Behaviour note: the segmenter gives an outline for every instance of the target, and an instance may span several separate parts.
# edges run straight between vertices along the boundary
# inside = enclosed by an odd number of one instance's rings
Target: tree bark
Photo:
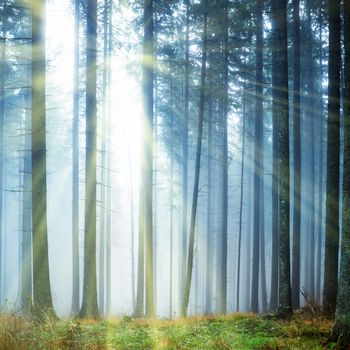
[[[289,218],[290,214],[290,175],[289,152],[289,128],[288,73],[288,64],[287,23],[287,0],[272,0],[272,16],[274,43],[272,55],[275,56],[273,69],[275,73],[275,77],[273,80],[273,89],[278,91],[278,99],[276,99],[276,94],[273,98],[274,109],[278,119],[278,201],[279,213],[278,217],[279,239],[279,247],[278,251],[279,255],[279,286],[278,290],[279,294],[278,309],[280,314],[288,314],[292,312],[291,288],[290,275],[290,222]]]
[[[344,1],[344,39],[345,53],[344,76],[345,80],[344,95],[344,163],[343,186],[342,194],[343,198],[342,221],[342,233],[341,256],[340,265],[339,286],[337,298],[335,324],[333,328],[331,337],[339,343],[341,349],[348,349],[350,345],[350,306],[349,302],[350,298],[350,2]]]
[[[48,248],[47,221],[47,194],[46,161],[46,89],[45,80],[46,56],[45,33],[45,0],[38,0],[32,8],[32,117],[31,121],[32,127],[32,215],[33,241],[33,280],[34,302],[34,312],[41,317],[48,313],[54,315],[51,292],[50,282]]]
[[[189,85],[190,65],[189,44],[190,22],[189,14],[190,10],[190,1],[186,0],[186,32],[185,55],[185,80],[184,113],[184,117],[182,135],[182,225],[181,242],[179,262],[180,267],[179,286],[180,298],[182,297],[184,290],[184,278],[186,270],[186,257],[187,243],[188,207],[188,140],[189,106]]]
[[[329,1],[329,52],[328,75],[329,82],[328,87],[328,111],[327,134],[327,182],[326,205],[326,226],[325,249],[325,262],[323,300],[323,306],[325,310],[332,313],[335,312],[336,301],[338,286],[338,262],[339,240],[339,175],[340,161],[339,157],[340,147],[340,71],[341,61],[340,38],[340,0]]]
[[[300,124],[300,40],[300,19],[299,12],[300,0],[293,0],[293,133],[294,137],[293,148],[294,167],[293,176],[293,229],[292,267],[292,298],[294,310],[300,308],[300,239],[301,219],[300,215],[301,201],[301,147]]]
[[[145,198],[145,253],[146,275],[145,288],[146,286],[146,317],[155,317],[154,281],[154,265],[153,261],[154,257],[153,230],[153,109],[154,99],[153,95],[154,85],[154,52],[153,23],[153,0],[144,0],[144,30],[143,53],[143,78],[142,78],[145,119],[144,124],[144,143],[145,150],[144,157],[144,164]]]
[[[75,6],[74,31],[74,62],[73,93],[73,116],[72,139],[72,168],[73,172],[72,179],[72,314],[76,315],[79,311],[80,301],[80,276],[79,272],[80,268],[79,255],[79,94],[79,71],[80,63],[79,37],[80,15],[80,0],[75,0],[74,4]]]
[[[187,314],[191,284],[193,266],[195,231],[199,183],[200,169],[200,165],[202,142],[204,114],[205,92],[206,72],[207,48],[207,8],[206,10],[207,0],[202,0],[202,4],[204,8],[204,24],[203,35],[201,72],[200,93],[197,140],[197,144],[195,166],[194,182],[191,213],[191,220],[187,262],[186,275],[183,298],[181,308],[181,314],[184,318]]]
[[[88,0],[87,5],[87,38],[86,61],[86,131],[85,190],[85,229],[84,252],[84,271],[83,294],[82,306],[80,312],[80,317],[85,318],[91,318],[95,319],[100,317],[98,309],[97,294],[96,265],[96,187],[96,175],[97,137],[97,112],[96,99],[97,37],[97,0]]]
[[[22,241],[21,264],[21,303],[24,313],[29,313],[33,305],[32,284],[32,226],[32,220],[31,215],[32,209],[31,178],[32,174],[31,157],[30,151],[31,149],[31,126],[30,103],[30,91],[26,88],[25,97],[25,137],[24,146],[23,169],[23,192],[22,215]]]
[[[4,137],[5,115],[5,76],[6,54],[6,37],[7,33],[6,28],[6,16],[5,11],[3,11],[2,18],[1,34],[4,39],[1,43],[0,50],[0,198],[0,263],[0,306],[2,303],[2,280],[4,273],[3,274],[4,269],[2,261],[3,261],[3,253],[2,255],[3,247],[4,227],[3,220],[4,216],[3,209],[4,183]],[[4,5],[6,5],[6,1]]]
[[[241,260],[242,230],[243,208],[244,180],[245,158],[245,150],[246,128],[246,116],[245,111],[246,113],[245,103],[246,95],[245,97],[246,91],[245,81],[244,83],[243,90],[243,103],[242,126],[242,139],[241,162],[240,186],[240,188],[239,224],[238,241],[237,265],[237,269],[236,302],[236,311],[239,312],[240,310],[240,290]],[[248,275],[247,278],[249,281]]]
[[[256,313],[259,312],[259,271],[260,253],[261,215],[261,193],[262,171],[261,162],[263,155],[262,150],[263,146],[262,142],[263,120],[263,23],[262,18],[263,4],[262,0],[258,0],[256,12],[256,61],[255,94],[255,140],[254,163],[254,216],[253,223],[254,227],[253,252],[251,302],[251,311]]]
[[[221,200],[222,206],[222,216],[221,229],[222,235],[220,251],[221,259],[221,264],[219,282],[219,293],[218,297],[219,305],[219,312],[222,314],[226,314],[227,308],[227,266],[228,222],[228,113],[229,109],[228,86],[228,72],[229,66],[228,56],[229,52],[228,41],[229,19],[229,0],[224,0],[222,32],[223,32],[222,55],[223,66],[222,71],[222,97],[220,102],[222,106],[222,128],[221,151],[221,186],[221,190],[222,196]]]

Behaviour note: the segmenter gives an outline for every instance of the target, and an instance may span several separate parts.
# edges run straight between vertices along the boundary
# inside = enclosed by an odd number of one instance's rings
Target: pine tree
[[[329,1],[329,36],[328,89],[328,110],[327,133],[327,182],[326,205],[326,223],[324,279],[323,302],[323,306],[325,310],[333,313],[335,310],[338,285],[338,263],[339,241],[339,181],[340,161],[339,157],[340,147],[340,70],[341,62],[340,39],[340,0]]]
[[[280,314],[289,314],[292,310],[291,290],[290,277],[290,230],[289,220],[290,210],[290,180],[289,157],[289,119],[288,96],[288,57],[287,53],[288,49],[287,38],[287,1],[273,0],[271,9],[273,28],[274,43],[272,52],[274,65],[272,69],[274,70],[273,88],[277,92],[273,99],[274,108],[278,121],[278,193],[279,207],[278,214],[279,246],[278,250],[279,254],[279,292],[278,309]]]
[[[192,201],[191,216],[187,262],[185,281],[183,298],[181,306],[181,314],[184,318],[187,314],[191,285],[193,266],[194,253],[195,231],[197,209],[199,184],[201,152],[202,144],[203,125],[204,117],[205,90],[206,74],[207,48],[207,28],[208,24],[207,21],[208,17],[207,10],[207,0],[202,0],[201,4],[204,12],[204,23],[202,41],[202,53],[201,72],[200,89],[199,112],[198,120],[197,141],[194,182]]]
[[[97,296],[96,263],[96,167],[97,145],[97,117],[96,94],[96,80],[97,36],[97,0],[88,0],[87,5],[87,37],[86,60],[86,132],[85,189],[85,228],[84,251],[84,267],[83,298],[80,313],[80,317],[85,318],[100,318],[98,309]]]
[[[33,241],[33,281],[34,303],[34,312],[40,316],[44,316],[46,313],[54,315],[51,292],[49,268],[47,227],[47,188],[46,165],[46,107],[45,102],[46,98],[45,83],[46,52],[44,14],[45,16],[45,0],[38,0],[33,1],[32,12],[32,116],[31,120],[32,130],[32,142],[31,146],[32,154],[32,219]]]
[[[342,194],[343,198],[342,227],[342,235],[341,254],[340,267],[339,284],[336,308],[335,324],[332,330],[331,340],[339,341],[340,348],[345,349],[349,348],[350,344],[350,306],[349,302],[350,298],[350,3],[345,1],[344,4],[344,39],[345,53],[344,76],[345,85],[344,88],[344,162],[343,185]]]

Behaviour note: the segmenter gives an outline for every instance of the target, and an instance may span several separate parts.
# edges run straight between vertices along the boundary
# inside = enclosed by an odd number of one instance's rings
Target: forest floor
[[[100,321],[78,320],[74,319],[62,321],[48,321],[40,323],[13,316],[0,316],[0,349],[10,350],[15,349],[23,350],[38,349],[86,349],[90,350],[111,349],[135,350],[140,349],[215,349],[219,350],[232,349],[236,350],[245,349],[325,349],[322,345],[327,338],[332,325],[332,320],[307,312],[298,312],[288,320],[281,320],[271,316],[258,316],[250,314],[233,314],[226,316],[210,316],[173,320],[156,320],[134,319],[127,317],[117,320]],[[331,345],[327,349],[337,349],[336,344]]]

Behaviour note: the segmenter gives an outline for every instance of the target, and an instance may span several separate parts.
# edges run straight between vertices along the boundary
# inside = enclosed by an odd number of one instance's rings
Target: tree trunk
[[[153,108],[154,100],[153,96],[154,82],[154,50],[153,27],[153,0],[144,0],[144,30],[143,53],[143,82],[142,80],[145,117],[144,126],[144,145],[145,149],[144,158],[144,165],[145,197],[145,251],[146,279],[145,283],[146,289],[146,317],[155,317],[154,282],[154,266],[153,221]]]
[[[103,72],[102,83],[103,103],[101,119],[101,148],[100,152],[101,156],[100,181],[100,199],[99,228],[99,306],[100,314],[104,316],[105,310],[105,302],[106,260],[106,194],[107,190],[106,185],[107,176],[106,172],[107,160],[106,130],[107,126],[107,103],[108,75],[108,71],[110,68],[108,65],[108,14],[110,10],[109,1],[105,0],[104,2],[103,21]]]
[[[192,202],[190,233],[188,251],[186,275],[183,298],[181,308],[181,314],[184,318],[186,316],[189,302],[193,265],[194,249],[195,233],[196,217],[198,196],[200,169],[200,165],[202,142],[203,126],[204,114],[205,92],[206,71],[207,51],[207,9],[204,7],[204,24],[203,35],[201,72],[200,93],[199,108],[198,125],[197,144],[195,166],[194,182]],[[207,6],[207,0],[202,0],[203,7]]]
[[[259,312],[259,271],[260,251],[261,211],[260,207],[261,203],[261,191],[262,171],[261,162],[263,154],[262,151],[263,146],[262,142],[263,120],[263,25],[262,18],[263,4],[261,0],[257,1],[256,17],[256,71],[255,94],[255,141],[254,164],[254,220],[253,218],[254,226],[253,252],[251,302],[251,311],[256,313]]]
[[[335,324],[331,336],[334,340],[339,341],[340,348],[345,349],[349,348],[350,344],[350,306],[349,302],[350,298],[350,3],[345,1],[344,4],[344,29],[345,55],[344,76],[345,80],[344,97],[344,158],[343,191],[342,233],[341,256],[340,265],[339,286],[337,299]]]
[[[293,200],[293,237],[292,260],[292,298],[294,310],[300,308],[300,239],[301,219],[300,215],[301,199],[301,153],[300,120],[300,38],[300,21],[299,10],[300,0],[293,0],[293,134],[294,138],[293,147],[294,166],[293,177],[294,185]]]
[[[1,35],[5,40],[1,43],[0,50],[0,198],[0,263],[0,306],[2,303],[2,282],[4,273],[3,258],[3,247],[4,227],[3,221],[4,217],[3,208],[4,184],[4,137],[5,115],[5,75],[6,55],[6,37],[7,33],[6,28],[6,16],[5,11],[3,11],[2,18]],[[5,7],[6,1],[4,5]]]
[[[228,112],[229,108],[228,103],[228,63],[229,65],[228,56],[229,52],[228,43],[229,17],[228,19],[229,1],[225,0],[224,6],[223,25],[223,83],[222,90],[223,88],[222,107],[222,128],[223,130],[221,150],[222,160],[222,190],[222,236],[220,253],[221,257],[221,263],[219,285],[219,312],[222,314],[226,314],[227,306],[227,247],[228,239],[227,235],[228,223]]]
[[[322,250],[323,242],[322,243],[323,233],[323,200],[324,196],[323,185],[324,168],[323,164],[324,144],[324,121],[323,108],[324,110],[323,101],[323,88],[321,84],[320,90],[319,131],[319,157],[318,161],[319,165],[318,190],[318,203],[317,236],[317,247],[316,280],[316,299],[318,304],[321,304],[322,300],[321,279]],[[319,78],[322,82],[323,76],[323,65],[322,67],[323,55],[322,32],[323,28],[322,21],[322,17],[320,13],[319,27],[320,43],[319,47],[320,67],[320,74]]]
[[[208,125],[208,146],[207,169],[207,179],[208,183],[207,188],[207,198],[206,237],[206,313],[210,315],[213,311],[212,303],[213,291],[213,249],[212,231],[213,227],[212,218],[212,193],[213,195],[212,186],[212,157],[213,159],[212,150],[213,139],[212,124],[211,97],[209,98],[209,102]]]
[[[188,133],[189,111],[189,78],[190,70],[189,41],[190,21],[189,17],[190,5],[190,1],[186,0],[186,32],[185,55],[185,85],[184,108],[184,117],[182,135],[182,226],[181,241],[179,263],[179,287],[180,285],[179,291],[180,299],[182,298],[184,290],[184,278],[186,270],[187,233],[188,217],[187,213],[188,207]]]
[[[274,101],[278,101],[279,97],[279,92],[277,87],[276,89],[278,71],[277,62],[277,55],[273,53],[272,58],[272,99],[273,97],[272,116],[273,132],[272,139],[273,146],[272,155],[272,221],[272,234],[271,241],[272,239],[271,278],[271,284],[270,303],[269,307],[270,311],[276,311],[278,304],[278,290],[279,284],[278,275],[279,271],[278,266],[279,236],[279,221],[278,198],[278,134],[279,120],[276,106],[274,105]],[[275,49],[276,43],[274,32],[272,34],[273,41],[272,39],[271,47],[272,53]],[[273,31],[277,31],[277,29],[273,27]]]
[[[30,312],[33,306],[32,302],[33,298],[32,291],[32,221],[31,215],[32,209],[31,179],[32,175],[31,158],[30,152],[31,148],[31,136],[30,101],[30,93],[28,88],[25,93],[25,137],[24,146],[23,169],[23,192],[22,215],[22,235],[21,274],[21,303],[24,313]]]
[[[96,265],[96,167],[97,145],[97,118],[96,97],[97,39],[97,0],[88,0],[87,5],[87,40],[86,63],[86,133],[85,188],[85,230],[84,253],[84,271],[83,294],[82,306],[80,312],[80,317],[85,318],[100,318],[98,309],[97,296]]]
[[[79,296],[80,292],[79,255],[79,94],[79,63],[80,59],[79,40],[80,12],[80,0],[75,0],[74,37],[74,57],[73,100],[73,116],[72,139],[72,167],[73,171],[72,182],[72,314],[75,315],[79,313],[80,300]]]
[[[279,294],[278,308],[280,314],[288,314],[292,312],[291,288],[290,273],[290,175],[289,152],[289,128],[288,73],[288,63],[287,24],[287,0],[273,0],[271,13],[273,26],[274,44],[272,54],[275,57],[273,61],[275,65],[273,68],[274,73],[273,84],[273,89],[278,91],[278,99],[273,95],[273,102],[276,115],[278,119],[278,199],[279,213],[278,217],[279,237],[279,286],[278,290]]]
[[[109,6],[108,43],[107,68],[108,66],[107,77],[106,105],[107,113],[106,117],[107,129],[107,140],[106,144],[107,160],[106,188],[107,192],[106,197],[106,270],[106,307],[105,314],[108,318],[110,314],[111,308],[111,192],[112,188],[111,183],[111,154],[112,150],[111,143],[112,134],[111,129],[112,129],[111,108],[111,76],[112,78],[111,60],[113,36],[112,15],[112,1],[109,1]],[[132,255],[132,265],[134,261],[134,259]],[[134,236],[132,231],[132,240]]]
[[[341,61],[340,38],[340,0],[329,1],[329,52],[328,75],[329,82],[328,87],[328,111],[327,134],[327,182],[326,205],[326,226],[325,249],[325,260],[323,302],[323,306],[326,311],[333,313],[335,310],[338,285],[338,262],[339,240],[339,179],[340,159],[339,155],[340,151],[340,71]]]
[[[139,192],[139,219],[138,242],[138,263],[137,278],[137,282],[136,305],[134,313],[136,317],[140,317],[144,315],[144,280],[145,266],[144,262],[145,242],[145,220],[144,215],[145,217],[144,198],[144,192],[143,180],[141,180]]]
[[[246,113],[245,103],[245,99],[246,87],[244,81],[243,92],[243,103],[242,126],[242,139],[241,162],[240,186],[240,190],[239,223],[238,243],[237,264],[237,269],[236,302],[236,311],[239,312],[240,310],[240,291],[241,259],[241,253],[242,231],[243,205],[244,184],[245,152],[246,127],[246,122],[245,117],[246,119],[245,111]]]
[[[314,103],[315,99],[314,92],[315,94],[314,83],[314,70],[313,47],[312,23],[311,18],[310,1],[308,0],[306,2],[307,27],[306,32],[307,41],[306,46],[306,64],[308,68],[308,73],[306,74],[308,78],[307,85],[307,110],[309,129],[309,135],[312,135],[309,139],[310,158],[309,189],[309,197],[308,195],[309,207],[308,214],[310,222],[310,226],[308,236],[308,243],[309,247],[307,255],[308,255],[308,259],[307,274],[308,278],[306,282],[307,288],[307,292],[314,299],[315,292],[314,288],[315,284],[315,278],[314,274],[315,266],[314,261],[315,263],[315,141],[315,114]]]
[[[174,112],[173,107],[174,109],[173,98],[173,74],[171,74],[171,98],[170,107],[171,113],[170,132],[171,138],[170,161],[170,251],[169,282],[170,280],[169,287],[170,292],[169,295],[169,318],[171,319],[173,315],[173,255],[173,237],[174,229],[173,225],[174,221],[173,216],[174,218],[174,205],[173,201],[174,193],[173,189],[174,183],[174,141],[175,137],[173,127],[174,129]]]
[[[32,118],[31,122],[32,126],[32,212],[33,244],[33,272],[34,312],[41,316],[47,313],[54,315],[51,292],[49,268],[47,224],[47,192],[46,169],[46,113],[45,96],[46,92],[45,79],[46,56],[45,33],[45,24],[44,20],[45,12],[45,0],[38,0],[32,8]]]

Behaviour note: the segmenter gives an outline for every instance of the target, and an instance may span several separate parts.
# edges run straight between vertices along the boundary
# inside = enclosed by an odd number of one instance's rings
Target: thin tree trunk
[[[319,139],[319,157],[318,161],[319,165],[318,192],[318,208],[317,247],[316,282],[316,300],[320,305],[322,301],[321,278],[322,249],[323,227],[323,193],[323,164],[324,144],[323,146],[324,138],[324,130],[323,123],[324,125],[323,106],[323,88],[321,84],[320,98]],[[320,44],[319,48],[320,60],[320,79],[322,82],[323,76],[323,68],[322,63],[323,59],[322,30],[322,17],[320,16],[319,30],[320,36]]]
[[[154,280],[154,253],[153,230],[153,109],[154,99],[153,95],[154,85],[154,49],[153,26],[153,0],[144,0],[144,22],[143,71],[143,93],[145,114],[144,137],[145,146],[144,161],[145,199],[145,255],[146,277],[145,285],[146,289],[146,317],[155,317]]]
[[[236,298],[236,311],[239,312],[240,310],[240,281],[241,259],[241,253],[242,231],[243,205],[244,172],[245,154],[245,150],[246,128],[246,123],[245,119],[246,117],[245,113],[246,111],[245,100],[245,96],[246,90],[245,83],[244,81],[243,92],[243,105],[242,124],[243,122],[242,129],[242,140],[241,163],[240,187],[240,199],[239,222],[238,244],[237,269],[237,275]]]
[[[260,216],[261,212],[261,193],[262,171],[261,162],[263,154],[262,149],[263,114],[263,26],[262,17],[263,5],[262,0],[257,1],[257,5],[256,40],[256,71],[255,94],[255,141],[254,164],[254,227],[253,252],[251,302],[251,311],[256,313],[259,312],[259,276],[260,246],[261,220]]]
[[[2,22],[1,34],[4,39],[1,43],[0,50],[0,306],[2,303],[2,284],[4,272],[3,259],[3,253],[2,255],[3,248],[4,226],[3,221],[4,217],[3,213],[4,181],[4,137],[5,115],[5,76],[6,54],[6,37],[7,33],[6,28],[6,15],[4,10],[1,18]],[[6,4],[5,0],[4,7]]]
[[[213,311],[212,306],[213,280],[213,268],[212,229],[212,193],[213,195],[212,186],[212,157],[213,159],[212,150],[213,137],[212,128],[212,122],[211,99],[209,99],[208,129],[208,146],[207,169],[207,180],[208,182],[207,197],[206,238],[206,313],[210,315]]]
[[[273,131],[272,140],[273,147],[272,154],[272,226],[272,235],[271,239],[272,243],[271,276],[271,283],[270,302],[269,309],[274,312],[278,306],[278,292],[279,284],[278,275],[279,271],[278,264],[279,236],[279,221],[278,198],[278,150],[278,134],[279,120],[277,110],[274,105],[274,101],[279,100],[279,92],[276,87],[277,75],[277,57],[274,53],[272,56],[272,99],[273,97],[272,116]],[[271,51],[275,50],[275,43],[274,33],[271,47]]]
[[[22,235],[21,272],[21,304],[24,310],[24,313],[30,312],[33,305],[32,302],[33,299],[32,290],[32,223],[31,214],[32,210],[31,180],[32,172],[30,151],[31,149],[31,127],[30,104],[30,93],[28,88],[25,93],[25,137],[24,146],[23,169],[23,192],[22,215]]]
[[[80,0],[75,0],[74,37],[74,62],[73,93],[73,116],[72,139],[72,168],[73,172],[72,181],[72,314],[75,315],[79,313],[80,299],[80,276],[79,272],[80,268],[79,255],[79,95],[80,97],[79,88],[79,63],[80,59],[79,40],[80,12]]]
[[[80,312],[80,317],[87,318],[100,318],[98,308],[97,295],[96,264],[96,172],[97,138],[96,81],[97,37],[97,0],[88,0],[87,5],[87,41],[86,64],[86,136],[85,185],[85,230],[84,253],[84,271],[83,294],[82,306]]]
[[[109,1],[109,13],[108,46],[107,65],[108,69],[107,78],[106,104],[107,112],[106,118],[107,128],[107,140],[106,144],[107,162],[106,187],[107,191],[106,198],[106,269],[106,306],[105,315],[108,317],[111,311],[111,192],[112,188],[111,183],[111,153],[112,149],[111,144],[112,131],[111,100],[111,80],[112,76],[111,61],[113,35],[112,18],[112,1]],[[132,263],[135,261],[132,255]],[[132,239],[134,236],[132,232]]]
[[[179,262],[179,287],[180,285],[179,291],[180,299],[182,298],[184,290],[184,278],[186,270],[187,233],[188,217],[187,213],[188,203],[188,133],[189,111],[189,80],[190,70],[189,41],[190,21],[189,17],[190,5],[190,1],[186,0],[186,32],[185,55],[185,80],[184,113],[184,117],[182,135],[182,225],[181,242]]]
[[[228,0],[226,0],[224,5],[223,28],[223,83],[222,114],[222,124],[223,128],[222,147],[221,154],[222,152],[222,229],[221,252],[220,250],[221,257],[220,282],[219,305],[219,312],[226,315],[227,305],[227,248],[228,240],[227,242],[228,216],[228,107],[228,61],[228,37],[229,17],[228,19],[229,4]]]
[[[307,266],[308,272],[308,279],[307,283],[308,289],[307,291],[313,299],[315,295],[315,273],[314,275],[315,267],[315,141],[315,116],[314,103],[315,99],[314,94],[315,91],[314,86],[314,71],[313,48],[312,26],[310,8],[310,0],[306,0],[307,26],[307,39],[306,62],[308,69],[309,78],[307,83],[308,91],[308,96],[307,100],[308,108],[309,130],[311,136],[310,139],[310,183],[309,201],[310,205],[309,216],[310,220],[309,241],[309,249],[308,254],[309,266]]]
[[[207,51],[207,9],[204,9],[204,24],[203,35],[201,72],[200,93],[199,109],[198,124],[197,145],[195,165],[195,169],[193,193],[192,201],[190,233],[188,251],[186,274],[183,299],[181,307],[181,314],[184,318],[187,314],[190,292],[192,275],[194,251],[195,233],[196,217],[198,197],[199,182],[202,141],[204,114],[205,92],[206,71]],[[207,6],[207,0],[202,0],[202,5]]]
[[[294,138],[293,147],[294,169],[293,174],[294,187],[293,198],[293,241],[292,256],[292,298],[294,310],[300,308],[300,237],[301,219],[300,215],[301,201],[301,153],[300,120],[300,39],[300,31],[299,0],[293,0],[293,134]]]
[[[144,202],[144,188],[142,180],[140,184],[139,203],[139,220],[138,243],[138,259],[137,282],[137,287],[136,304],[135,313],[134,311],[136,317],[140,317],[144,315],[144,280],[145,266],[144,262],[145,242],[145,221],[144,217],[145,213]]]
[[[174,182],[173,170],[174,166],[174,132],[173,128],[174,122],[174,114],[173,107],[174,109],[173,100],[173,76],[171,73],[171,100],[170,105],[171,113],[170,132],[171,138],[170,161],[170,263],[169,270],[170,268],[169,279],[170,283],[169,284],[169,291],[170,289],[169,298],[169,316],[171,320],[173,312],[173,236],[174,230],[173,223],[174,210],[173,206],[174,206],[173,200],[174,194],[173,188]]]
[[[101,121],[101,148],[100,152],[101,156],[100,181],[100,196],[99,229],[99,306],[100,314],[104,316],[105,310],[105,281],[106,277],[105,273],[106,261],[106,175],[107,177],[106,170],[107,160],[106,151],[107,147],[106,142],[107,114],[107,102],[106,95],[107,97],[108,81],[107,82],[108,74],[108,22],[109,0],[104,0],[103,25],[103,71],[102,92],[104,97],[103,102]]]
[[[266,273],[266,267],[265,244],[265,207],[264,202],[265,204],[264,197],[264,182],[262,179],[261,188],[261,212],[260,216],[261,224],[260,222],[261,227],[260,228],[261,232],[260,237],[261,237],[260,242],[260,269],[261,277],[260,275],[261,287],[261,309],[264,314],[267,310],[267,296]],[[264,169],[264,162],[262,159],[262,169]],[[263,147],[262,152],[263,154]]]

